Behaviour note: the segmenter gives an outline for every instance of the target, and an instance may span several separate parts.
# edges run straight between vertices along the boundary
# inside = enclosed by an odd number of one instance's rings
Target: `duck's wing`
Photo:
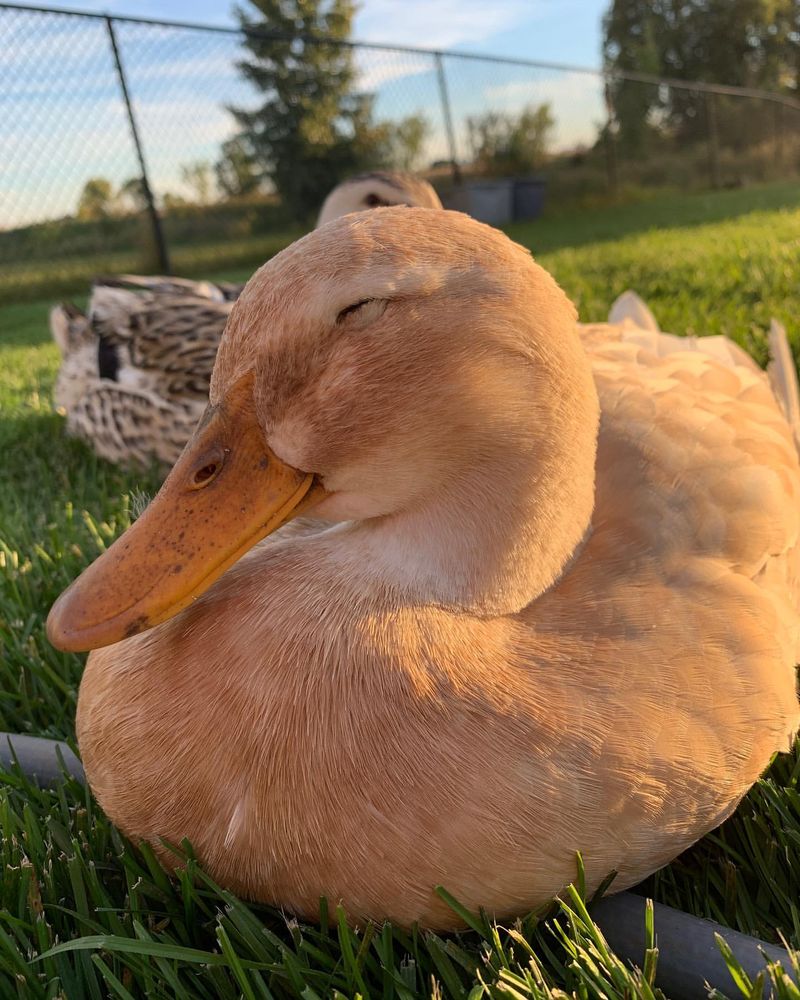
[[[146,465],[156,461],[170,466],[177,459],[206,406],[209,380],[219,337],[231,304],[182,295],[135,293],[128,289],[98,286],[93,293],[88,316],[67,302],[53,308],[50,317],[51,332],[63,355],[54,390],[55,406],[66,415],[68,431],[90,443],[98,455],[116,463]]]
[[[93,292],[88,311],[92,328],[109,355],[107,369],[100,374],[123,383],[145,388],[167,400],[188,398],[199,400],[207,400],[210,379],[218,346],[232,303],[182,294],[134,292],[127,288],[98,285]]]
[[[176,276],[124,274],[120,275],[97,277],[93,283],[93,288],[103,287],[124,288],[134,291],[142,291],[154,294],[183,295],[208,299],[212,301],[225,301],[229,296],[225,294],[224,288],[229,286],[227,282],[222,285],[207,281],[197,281]]]
[[[167,401],[148,391],[104,379],[89,382],[80,398],[67,410],[67,426],[70,433],[89,442],[99,456],[115,463],[146,466],[156,461],[165,465],[174,465],[204,410],[204,402],[190,399]]]
[[[772,633],[783,642],[786,665],[800,661],[800,469],[794,431],[786,416],[800,407],[786,348],[779,357],[781,391],[776,392],[769,378],[742,349],[723,337],[683,338],[625,325],[611,329],[617,339],[597,337],[587,348],[593,364],[602,412],[598,457],[597,516],[615,519],[630,539],[636,539],[662,573],[691,575],[691,567],[715,566],[720,578],[752,587],[753,606],[766,601],[763,613],[781,621]]]
[[[621,872],[615,886],[628,887],[727,817],[776,751],[787,751],[800,722],[795,665],[800,661],[800,464],[792,433],[765,374],[737,346],[714,339],[680,340],[617,328],[595,328],[587,343],[601,406],[596,469],[595,507],[589,537],[560,582],[525,612],[536,643],[544,646],[536,661],[550,665],[552,689],[565,678],[564,699],[550,698],[547,711],[564,732],[580,732],[580,753],[575,757],[576,811],[584,801],[600,801],[608,823],[594,842],[597,852],[619,843],[618,855],[604,864]]]
[[[724,365],[732,368],[741,367],[758,368],[755,362],[743,349],[727,338],[719,335],[701,338],[677,336],[662,332],[652,312],[639,295],[628,289],[612,303],[607,324],[579,324],[579,332],[585,344],[590,347],[609,341],[635,342],[658,357],[687,350],[700,352],[716,358]],[[768,338],[770,358],[767,371],[774,394],[793,432],[795,440],[800,448],[800,388],[797,370],[784,326],[774,317],[771,322]]]

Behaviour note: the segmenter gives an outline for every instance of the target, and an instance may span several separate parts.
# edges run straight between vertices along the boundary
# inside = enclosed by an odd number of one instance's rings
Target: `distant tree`
[[[185,197],[171,192],[167,192],[163,195],[162,202],[164,210],[168,212],[177,209],[185,208],[189,203]]]
[[[529,172],[543,166],[555,124],[549,103],[536,106],[527,106],[517,116],[500,112],[487,112],[479,116],[472,116],[467,119],[468,139],[474,163],[484,174],[506,176]]]
[[[779,88],[796,97],[800,94],[800,0],[775,0],[771,29],[767,31],[763,46],[765,67],[770,79],[774,80]]]
[[[261,95],[259,106],[253,110],[232,108],[247,143],[284,203],[299,218],[307,218],[314,213],[332,186],[351,173],[386,164],[388,128],[373,123],[373,97],[355,92],[356,74],[352,49],[345,45],[308,41],[309,37],[345,41],[350,37],[355,5],[352,0],[251,0],[251,9],[236,8],[241,27],[275,33],[275,38],[250,34],[244,37],[248,56],[238,64],[241,72]]]
[[[132,214],[146,210],[147,203],[143,181],[141,177],[133,177],[123,183],[116,194],[115,205],[116,210],[122,214]]]
[[[658,20],[651,0],[614,0],[604,19],[604,62],[609,69],[634,71],[658,74],[661,70],[661,61],[656,39]],[[629,153],[638,152],[643,146],[649,127],[649,119],[654,109],[660,106],[660,96],[656,87],[637,82],[611,78],[606,86],[611,116],[619,127],[618,138],[623,149]]]
[[[745,86],[796,93],[800,87],[800,0],[612,0],[603,21],[603,54],[606,67],[611,70],[644,72],[666,77]],[[621,138],[632,147],[640,143],[648,122],[655,117],[687,139],[705,132],[706,96],[677,88],[663,89],[634,81],[611,80],[609,91]],[[739,102],[735,110],[752,120],[752,107]]]
[[[235,136],[222,144],[220,158],[214,165],[218,188],[226,198],[236,198],[246,196],[255,192],[261,184],[261,178],[256,159],[244,136]]]
[[[112,183],[105,178],[98,177],[87,180],[80,194],[76,214],[79,219],[85,221],[94,221],[107,218],[113,214],[114,201]]]
[[[392,129],[393,133],[390,140],[392,165],[402,170],[412,171],[418,167],[425,142],[430,135],[431,129],[430,123],[423,115],[415,114],[402,120]]]
[[[202,206],[209,204],[212,196],[214,180],[211,165],[208,161],[195,161],[188,164],[181,165],[180,170],[181,179],[191,190],[194,196],[194,202]]]

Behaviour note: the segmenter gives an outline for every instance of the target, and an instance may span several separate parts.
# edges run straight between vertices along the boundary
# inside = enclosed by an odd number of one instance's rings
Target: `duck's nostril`
[[[195,474],[194,479],[194,483],[196,486],[200,486],[204,485],[214,478],[218,470],[218,463],[209,463],[198,470]]]

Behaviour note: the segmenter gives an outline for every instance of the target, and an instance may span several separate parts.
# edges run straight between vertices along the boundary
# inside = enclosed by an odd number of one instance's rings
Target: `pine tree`
[[[389,127],[373,124],[373,97],[354,92],[356,77],[352,48],[344,44],[350,36],[355,7],[353,0],[250,0],[257,11],[235,10],[245,35],[248,58],[238,64],[243,75],[263,97],[255,110],[232,109],[244,137],[286,206],[299,220],[312,217],[331,188],[348,174],[384,165],[389,138]]]

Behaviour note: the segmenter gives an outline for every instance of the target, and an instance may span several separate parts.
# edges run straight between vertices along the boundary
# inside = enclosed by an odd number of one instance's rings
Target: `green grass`
[[[39,997],[329,997],[418,997],[651,997],[653,955],[641,957],[645,973],[633,972],[607,950],[576,892],[542,922],[528,917],[504,931],[477,920],[473,933],[447,938],[378,926],[351,932],[331,910],[318,927],[299,925],[270,910],[247,905],[210,883],[190,854],[177,882],[167,879],[147,848],[140,851],[119,836],[87,793],[73,783],[54,791],[38,791],[13,773],[0,776],[0,822],[3,858],[0,922],[0,996]],[[58,357],[47,330],[47,301],[0,307],[0,451],[4,463],[0,483],[0,729],[74,739],[73,718],[83,658],[54,651],[43,636],[44,613],[62,588],[127,525],[132,492],[157,486],[157,474],[126,473],[98,460],[79,442],[68,440],[49,400]],[[664,326],[679,332],[725,332],[763,357],[763,332],[772,314],[784,319],[797,347],[798,323],[790,310],[800,285],[800,187],[783,187],[650,202],[586,215],[547,219],[513,230],[579,303],[583,319],[603,319],[614,296],[629,286],[643,294]],[[773,941],[782,933],[794,947],[800,947],[800,769],[795,756],[779,757],[730,821],[642,887],[657,899]],[[778,996],[799,998],[786,984],[774,987]],[[243,277],[234,265],[221,278]],[[743,984],[738,996],[761,995]]]
[[[619,204],[607,204],[593,211],[577,210],[568,204],[563,210],[556,205],[549,204],[544,216],[535,222],[516,224],[508,228],[511,234],[539,253],[604,241],[612,240],[654,229],[687,228],[728,221],[757,212],[769,212],[800,208],[800,182],[795,181],[749,187],[744,189],[690,194],[676,190],[669,192],[641,192]]]
[[[131,249],[103,254],[66,255],[50,261],[23,259],[15,263],[5,263],[0,274],[0,305],[28,301],[35,301],[46,295],[68,294],[77,287],[84,286],[98,273],[108,274],[138,272],[142,267],[142,253],[132,246]],[[219,261],[222,253],[228,266],[254,265],[276,253],[302,234],[300,230],[290,229],[273,234],[236,238],[221,246],[219,242],[170,245],[170,258],[173,271],[186,276],[204,275],[219,268]]]

